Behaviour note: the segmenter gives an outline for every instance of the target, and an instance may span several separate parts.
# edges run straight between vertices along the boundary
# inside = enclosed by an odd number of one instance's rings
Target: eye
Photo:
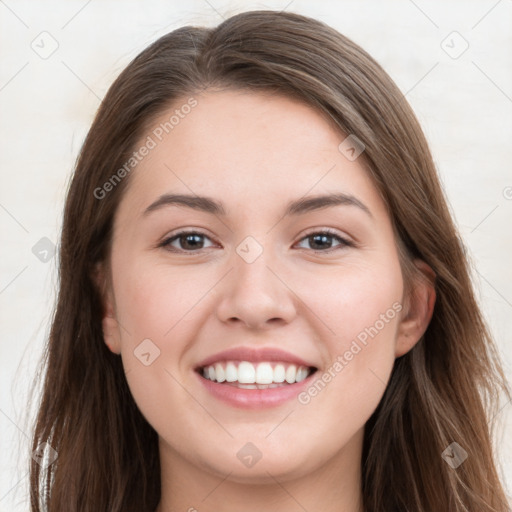
[[[310,233],[300,241],[304,240],[313,246],[313,252],[329,252],[346,247],[353,247],[354,243],[340,236],[330,229],[326,229],[324,230]],[[339,242],[338,246],[332,246],[332,238]]]
[[[196,252],[201,249],[205,248],[204,243],[201,239],[204,238],[208,238],[205,234],[194,231],[182,231],[164,240],[158,247],[163,247],[172,252]],[[171,244],[177,242],[180,247],[177,248]]]
[[[204,239],[211,240],[208,236],[200,232],[194,231],[181,231],[162,241],[158,246],[164,248],[172,252],[193,253],[205,248],[213,246],[204,246]],[[305,236],[301,241],[306,241],[313,246],[312,250],[317,253],[324,252],[329,252],[346,247],[354,247],[354,243],[340,236],[335,232],[329,229],[325,229],[321,231],[312,232]],[[338,241],[338,245],[333,247],[332,240],[334,239]],[[172,244],[178,243],[179,248]]]

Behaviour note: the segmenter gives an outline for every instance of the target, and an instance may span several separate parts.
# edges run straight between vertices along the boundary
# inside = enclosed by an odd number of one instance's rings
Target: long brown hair
[[[125,177],[100,199],[96,193],[128,159],[154,119],[179,99],[190,97],[208,88],[229,88],[273,92],[298,98],[317,109],[345,134],[353,134],[365,144],[364,162],[389,211],[399,246],[406,285],[414,278],[412,258],[421,258],[437,273],[435,311],[426,333],[410,352],[396,359],[390,382],[379,405],[365,426],[361,480],[366,512],[492,512],[510,511],[494,460],[492,419],[497,411],[500,390],[511,396],[495,347],[474,296],[466,252],[452,220],[425,137],[408,103],[386,72],[360,47],[322,22],[298,14],[270,11],[250,11],[231,17],[213,29],[187,26],[166,34],[138,55],[113,83],[102,102],[82,148],[67,195],[60,247],[58,298],[42,367],[44,380],[32,445],[52,461],[50,447],[59,454],[49,465],[30,461],[31,511],[152,512],[160,500],[160,472],[157,434],[138,410],[129,390],[120,358],[106,349],[102,332],[102,297],[94,282],[95,264],[109,259],[114,215],[130,176]],[[449,466],[441,454],[456,441],[469,455],[457,468]]]

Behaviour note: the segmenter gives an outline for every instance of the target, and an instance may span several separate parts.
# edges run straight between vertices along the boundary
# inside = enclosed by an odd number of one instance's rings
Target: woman
[[[464,249],[449,213],[423,133],[405,98],[382,68],[358,46],[321,22],[296,14],[254,10],[231,17],[214,29],[184,27],[165,35],[136,57],[111,87],[101,105],[81,151],[67,197],[60,253],[60,291],[47,351],[45,384],[32,444],[38,455],[31,464],[32,511],[318,510],[329,511],[510,511],[492,456],[492,422],[500,388],[511,396],[494,347],[475,300]]]

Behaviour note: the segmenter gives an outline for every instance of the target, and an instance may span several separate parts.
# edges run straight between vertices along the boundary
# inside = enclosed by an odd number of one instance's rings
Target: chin
[[[269,484],[275,484],[275,480],[284,481],[299,478],[313,471],[323,463],[302,450],[298,450],[297,446],[280,447],[277,451],[272,444],[262,441],[258,444],[250,441],[239,442],[231,440],[231,445],[237,445],[232,449],[220,451],[216,450],[214,454],[210,453],[199,461],[202,468],[209,468],[210,472],[214,473],[224,478],[229,474],[229,480],[240,483]]]

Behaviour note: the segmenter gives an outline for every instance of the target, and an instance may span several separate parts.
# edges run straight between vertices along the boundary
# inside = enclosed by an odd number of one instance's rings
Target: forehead
[[[182,108],[190,102],[190,97],[181,98],[154,120],[141,140],[146,142],[150,137],[152,147],[132,172],[129,186],[119,207],[140,213],[160,195],[170,192],[203,195],[221,198],[224,203],[234,205],[248,211],[264,207],[273,208],[308,194],[317,194],[336,191],[365,197],[365,202],[378,203],[379,199],[361,158],[351,161],[339,149],[339,145],[347,137],[326,116],[303,102],[281,95],[243,91],[208,91],[192,97],[197,102],[193,108]]]

